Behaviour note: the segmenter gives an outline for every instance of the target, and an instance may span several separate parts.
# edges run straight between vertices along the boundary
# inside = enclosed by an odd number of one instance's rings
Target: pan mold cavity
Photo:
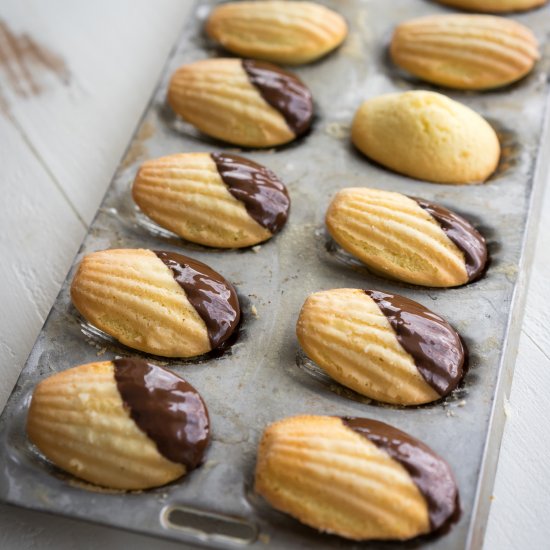
[[[258,530],[256,525],[242,518],[207,511],[181,505],[171,505],[164,508],[161,512],[161,523],[165,528],[179,531],[204,542],[229,542],[235,544],[251,544],[258,538]]]

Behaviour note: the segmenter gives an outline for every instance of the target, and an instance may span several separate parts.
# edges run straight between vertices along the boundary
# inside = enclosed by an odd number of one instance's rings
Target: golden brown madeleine
[[[431,402],[449,394],[458,385],[464,373],[464,349],[459,335],[445,320],[418,303],[401,296],[372,290],[350,289],[334,289],[315,293],[309,296],[303,306],[297,324],[297,337],[305,353],[335,380],[361,394],[379,401],[399,405],[415,405]]]
[[[255,1],[253,2],[228,2],[213,9],[206,24],[206,33],[228,50],[240,56],[286,64],[297,65],[313,61],[325,55],[340,45],[347,35],[347,24],[341,15],[321,5],[311,2]]]
[[[356,147],[368,157],[393,171],[418,179],[439,183],[466,184],[483,182],[496,170],[500,156],[500,144],[495,131],[481,116],[469,108],[439,93],[423,91],[410,91],[402,93],[387,94],[365,101],[356,112],[352,127],[352,140]]]
[[[75,306],[88,321],[126,346],[156,355],[168,357],[190,357],[204,354],[221,345],[229,338],[239,323],[240,311],[237,295],[231,284],[205,264],[177,253],[140,249],[114,249],[87,254],[80,264],[71,285],[71,297]]]
[[[395,30],[390,49],[392,59],[398,66],[423,79],[433,83],[459,89],[476,90],[500,87],[521,79],[533,69],[535,63],[540,57],[537,40],[528,28],[514,21],[500,17],[481,15],[451,14],[447,15],[435,15],[414,19],[401,24]]]
[[[209,418],[207,408],[198,392],[186,381],[169,371],[141,360],[131,358],[86,364],[52,375],[38,384],[34,391],[27,419],[27,431],[29,438],[49,460],[62,469],[86,481],[106,487],[126,490],[143,489],[163,485],[189,472],[201,463],[209,440]]]
[[[310,91],[296,76],[271,64],[259,61],[221,58],[203,60],[181,66],[173,75],[168,89],[168,102],[176,113],[207,135],[241,146],[254,147],[270,147],[287,143],[308,131],[313,117],[313,103]]]
[[[132,192],[135,201],[143,212],[161,226],[192,242],[214,247],[233,248],[251,246],[267,240],[280,230],[287,220],[290,202],[286,188],[276,175],[265,167],[243,157],[224,153],[190,153],[172,155],[144,162],[136,175]]]
[[[544,5],[548,0],[437,0],[439,3],[458,8],[472,11],[494,13],[499,13],[529,10]]]
[[[485,239],[469,222],[448,209],[420,198],[409,197],[398,193],[366,188],[347,188],[338,192],[330,204],[326,216],[326,222],[329,233],[340,246],[363,262],[374,272],[395,279],[423,286],[444,287],[458,286],[477,280],[484,272],[488,257]]]
[[[255,488],[272,506],[321,531],[356,540],[405,540],[434,531],[453,522],[459,513],[458,490],[452,473],[447,463],[424,444],[405,433],[381,422],[360,418],[343,418],[323,416],[297,416],[284,419],[271,425],[265,430],[259,446],[256,470]]]

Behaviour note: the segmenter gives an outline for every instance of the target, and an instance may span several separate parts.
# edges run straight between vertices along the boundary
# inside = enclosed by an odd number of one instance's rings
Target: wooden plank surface
[[[3,0],[0,6],[0,154],[2,202],[0,208],[2,228],[0,235],[0,302],[3,308],[0,317],[0,408],[1,410],[50,308],[88,225],[92,218],[156,82],[169,51],[191,7],[192,0],[101,0],[74,3],[68,0]],[[550,263],[550,193],[546,195],[513,386],[507,410],[508,416],[485,547],[489,549],[548,548],[550,526],[545,512],[550,509],[550,478],[546,466],[550,445],[550,399],[546,396],[550,383],[550,316],[546,304],[550,291],[547,267]],[[150,548],[152,539],[36,513],[0,506],[0,548],[8,550],[43,548],[64,550],[71,548]],[[154,548],[176,548],[175,544],[157,541]]]

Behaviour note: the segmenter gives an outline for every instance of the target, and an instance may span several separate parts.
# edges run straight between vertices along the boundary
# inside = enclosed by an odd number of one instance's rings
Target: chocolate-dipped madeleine
[[[317,3],[300,1],[294,2],[275,0],[262,1],[229,2],[216,6],[209,15],[205,28],[208,35],[228,50],[240,56],[286,64],[297,65],[313,61],[325,55],[341,44],[347,35],[347,24],[341,15]]]
[[[225,153],[190,153],[172,155],[144,162],[136,175],[132,190],[133,198],[143,212],[160,225],[189,241],[208,246],[227,248],[237,248],[255,245],[269,239],[282,228],[287,219],[290,206],[290,199],[286,188],[273,172],[263,166],[243,157]]]
[[[485,240],[477,230],[465,219],[448,209],[437,204],[421,198],[410,197],[436,221],[447,236],[457,247],[463,254],[469,283],[476,280],[484,273],[488,258],[488,254]]]
[[[240,309],[237,295],[232,285],[219,274],[203,263],[177,253],[139,249],[113,249],[87,254],[80,264],[71,285],[71,297],[75,306],[88,321],[123,344],[138,350],[165,357],[192,357],[206,353],[222,345],[231,335],[239,323]]]
[[[62,469],[86,481],[106,487],[127,490],[143,489],[163,485],[180,477],[201,464],[209,439],[209,416],[206,406],[198,392],[184,380],[170,371],[135,358],[85,364],[53,375],[38,384],[34,391],[27,419],[27,431],[29,438],[49,460]]]
[[[334,289],[315,293],[309,296],[303,306],[297,322],[297,337],[305,353],[333,379],[361,394],[375,400],[398,405],[416,405],[431,402],[449,394],[459,383],[463,376],[465,367],[465,351],[459,335],[445,320],[418,303],[402,296],[371,290],[349,289]]]
[[[463,285],[476,280],[483,274],[488,257],[485,239],[468,221],[446,208],[422,199],[409,197],[398,193],[366,188],[347,188],[338,192],[327,209],[326,222],[330,234],[339,245],[367,265],[372,271],[388,277],[417,285],[439,287],[451,287]]]
[[[311,93],[298,77],[271,64],[262,61],[220,58],[203,60],[182,66],[173,74],[168,91],[168,102],[176,113],[207,135],[241,146],[254,147],[270,147],[287,143],[308,131],[313,117],[313,105]]]
[[[271,425],[265,430],[259,446],[254,489],[277,509],[320,531],[355,540],[405,540],[433,532],[452,523],[459,516],[459,495],[455,480],[449,465],[426,445],[407,434],[382,422],[363,418],[343,418],[324,416],[297,416],[284,419]]]

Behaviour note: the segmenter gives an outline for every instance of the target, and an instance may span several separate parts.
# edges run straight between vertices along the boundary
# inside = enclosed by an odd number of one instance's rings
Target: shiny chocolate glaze
[[[309,129],[313,116],[313,104],[311,92],[296,76],[281,69],[275,65],[266,62],[246,59],[242,61],[242,65],[251,83],[257,88],[263,99],[283,116],[289,127],[296,136],[302,135]]]
[[[236,292],[232,285],[219,274],[203,263],[180,254],[163,251],[153,251],[157,256],[172,272],[174,278],[184,291],[190,303],[196,310],[206,325],[212,350],[217,347],[230,337],[240,321],[240,307]]]
[[[444,396],[451,392],[459,383],[464,373],[465,359],[465,351],[460,336],[445,320],[418,303],[402,296],[371,290],[365,290],[366,294],[373,299],[390,323],[403,349],[413,357],[415,364],[423,378],[439,395]]]
[[[425,499],[427,504],[431,531],[435,531],[458,519],[460,511],[458,491],[454,477],[447,463],[424,444],[407,434],[387,424],[370,419],[349,417],[342,417],[344,424],[373,443],[402,465],[407,471]]]
[[[240,156],[214,152],[211,156],[216,165],[219,174],[229,191],[235,198],[243,203],[249,215],[259,224],[273,234],[280,230],[287,220],[290,203],[289,195],[284,185],[273,172],[261,165]]]
[[[202,461],[204,453],[209,441],[209,416],[206,406],[198,392],[182,378],[165,369],[148,363],[144,360],[136,358],[114,359],[114,375],[118,390],[133,419],[137,425],[156,445],[160,453],[170,461],[184,465],[188,471],[197,467]]]
[[[488,258],[488,254],[484,237],[465,219],[453,212],[439,205],[420,198],[410,197],[414,200],[427,212],[434,218],[448,237],[464,254],[466,270],[468,275],[468,282],[476,280],[483,274]]]

